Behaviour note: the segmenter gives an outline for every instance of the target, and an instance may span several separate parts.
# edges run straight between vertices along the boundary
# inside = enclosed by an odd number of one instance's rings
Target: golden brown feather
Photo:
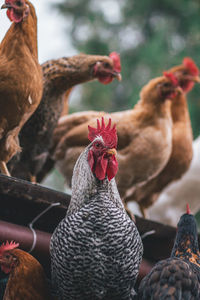
[[[17,23],[13,22],[1,43],[0,48],[0,130],[0,161],[4,166],[20,149],[18,135],[23,125],[36,109],[41,99],[42,93],[42,75],[41,68],[38,62],[37,45],[37,19],[33,5],[27,0],[26,1],[20,0],[17,5],[24,6],[25,8],[29,7],[29,12],[27,17],[21,22]],[[5,173],[5,170],[1,169],[1,171]]]

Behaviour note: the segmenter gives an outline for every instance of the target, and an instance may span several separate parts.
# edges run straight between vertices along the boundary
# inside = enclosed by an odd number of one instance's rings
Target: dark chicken
[[[32,116],[24,126],[20,134],[20,143],[22,147],[22,152],[19,158],[12,161],[10,167],[12,176],[17,177],[35,182],[37,181],[37,175],[42,168],[49,154],[49,149],[51,145],[53,132],[55,128],[63,110],[66,93],[67,92],[71,91],[71,88],[78,84],[97,79],[103,84],[108,84],[112,82],[114,78],[122,79],[120,73],[121,68],[119,55],[114,52],[107,56],[88,55],[82,54],[67,58],[63,58],[48,61],[42,65],[44,87],[43,96],[40,105]]]
[[[111,129],[111,119],[106,127],[102,117],[102,124],[98,121],[97,129],[89,126],[89,133],[88,137],[91,142],[82,153],[78,159],[74,168],[72,180],[72,195],[70,204],[65,218],[63,219],[55,230],[51,238],[50,249],[52,268],[52,280],[58,293],[58,299],[79,300],[131,300],[135,294],[134,285],[138,274],[139,266],[141,261],[143,249],[141,240],[135,224],[130,219],[125,211],[117,189],[114,177],[117,172],[118,166],[116,158],[117,136],[115,126]]]
[[[19,245],[12,242],[10,243],[7,242],[6,244],[2,244],[0,248],[0,264],[1,268],[4,273],[9,274],[9,277],[4,295],[3,300],[53,300],[48,290],[47,284],[44,271],[42,267],[38,261],[34,257],[28,253],[20,249],[16,249]]]
[[[42,85],[42,75],[41,68],[38,62],[37,43],[37,20],[34,7],[28,0],[6,0],[1,8],[6,8],[8,18],[13,22],[6,34],[0,45],[0,169],[2,173],[9,175],[6,164],[20,149],[18,138],[18,135],[22,127],[35,110],[39,104],[41,99],[43,86]]]
[[[139,288],[138,296],[138,300],[163,300],[167,299],[182,300],[196,300],[200,299],[200,256],[198,244],[198,239],[196,222],[194,216],[188,211],[186,214],[182,215],[178,224],[176,237],[173,249],[170,258],[157,263],[152,270],[142,281]]]
[[[158,175],[143,186],[138,188],[124,200],[127,202],[133,200],[138,203],[142,211],[144,211],[156,201],[164,188],[173,181],[181,178],[183,174],[187,171],[190,165],[193,155],[192,145],[193,137],[190,118],[188,110],[186,95],[194,86],[195,81],[200,83],[199,70],[191,58],[184,58],[182,65],[173,67],[168,71],[174,73],[179,82],[179,84],[183,91],[183,93],[179,93],[172,101],[171,112],[173,124],[172,131],[172,150],[169,161],[163,170]]]

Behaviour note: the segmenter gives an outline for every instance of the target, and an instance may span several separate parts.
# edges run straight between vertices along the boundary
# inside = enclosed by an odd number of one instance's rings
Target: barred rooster
[[[152,300],[157,299],[161,300],[168,299],[180,300],[184,299],[189,300],[200,300],[200,256],[198,244],[197,228],[194,216],[190,214],[189,207],[187,213],[181,216],[178,226],[176,238],[170,258],[158,262],[152,270],[142,281],[139,288],[138,299],[141,300]]]
[[[89,130],[88,138],[91,142],[79,157],[74,168],[72,180],[72,196],[70,205],[65,218],[60,223],[53,233],[51,240],[50,247],[52,270],[52,281],[58,293],[58,299],[95,300],[132,300],[135,294],[134,285],[137,277],[143,250],[142,242],[135,224],[129,218],[124,208],[118,192],[114,178],[117,172],[118,166],[116,158],[117,136],[115,126],[111,129],[111,119],[106,127],[102,117],[102,124],[97,120],[97,129],[88,126]]]

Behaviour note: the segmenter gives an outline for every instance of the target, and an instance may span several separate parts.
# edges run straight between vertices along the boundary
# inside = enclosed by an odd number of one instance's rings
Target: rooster
[[[190,214],[190,212],[187,208],[187,213],[182,215],[179,221],[174,246],[170,258],[157,263],[152,270],[142,281],[139,288],[138,296],[138,300],[142,300],[157,299],[161,300],[168,299],[175,299],[179,300],[184,299],[196,300],[200,299],[200,256],[198,242],[197,228],[194,216]]]
[[[42,75],[41,68],[38,62],[37,43],[37,20],[34,7],[28,0],[6,0],[2,7],[7,9],[7,15],[11,22],[13,22],[6,34],[0,45],[0,168],[1,172],[7,175],[10,175],[8,170],[6,164],[20,149],[18,138],[18,135],[23,125],[36,109],[41,99],[43,86],[42,81]]]
[[[20,159],[18,160],[14,158],[10,165],[12,175],[17,177],[35,182],[37,181],[37,175],[42,168],[48,156],[52,140],[53,131],[55,128],[64,106],[64,99],[66,92],[70,92],[72,87],[78,84],[97,79],[103,84],[108,84],[112,82],[115,77],[121,80],[120,69],[121,71],[120,58],[116,52],[111,52],[110,57],[106,56],[88,55],[82,54],[66,58],[66,57],[55,60],[48,61],[42,65],[43,73],[44,90],[42,99],[40,105],[32,116],[23,127],[20,133],[20,143],[22,147],[22,153],[20,153]]]
[[[171,153],[172,132],[171,109],[171,102],[177,93],[181,93],[180,89],[177,84],[177,80],[173,74],[166,74],[166,76],[159,77],[152,80],[142,89],[140,96],[140,100],[132,110],[125,111],[108,114],[94,111],[77,113],[62,118],[59,123],[55,131],[55,140],[60,137],[56,147],[55,156],[57,162],[57,166],[66,179],[68,185],[71,183],[72,169],[78,156],[87,142],[87,134],[86,136],[87,123],[93,125],[95,117],[104,116],[107,118],[111,117],[117,125],[119,142],[118,147],[118,153],[119,171],[116,177],[118,188],[122,199],[126,198],[127,191],[135,187],[139,184],[142,184],[158,174],[166,164]]]
[[[180,179],[184,173],[188,170],[193,156],[192,144],[193,138],[190,118],[187,105],[186,95],[194,86],[195,81],[200,83],[199,70],[191,58],[185,57],[182,64],[183,65],[175,66],[168,71],[171,72],[175,75],[179,82],[179,84],[183,91],[183,93],[179,93],[172,101],[171,112],[173,124],[172,131],[172,150],[169,161],[160,174],[148,182],[143,186],[138,188],[130,195],[126,198],[126,202],[133,200],[137,202],[142,210],[144,211],[158,199],[159,195],[166,186],[173,181]]]
[[[102,117],[102,124],[97,120],[97,129],[89,126],[89,133],[88,137],[91,142],[81,154],[78,159],[74,168],[72,183],[72,195],[70,204],[66,216],[60,223],[53,233],[50,244],[50,249],[52,269],[52,280],[58,293],[58,299],[94,300],[100,299],[109,300],[131,300],[135,294],[134,287],[138,272],[143,250],[142,242],[137,229],[133,221],[127,215],[119,195],[114,178],[118,169],[118,164],[116,158],[117,136],[115,126],[111,129],[111,119],[106,127]]]
[[[8,282],[6,288],[4,295],[3,300],[53,300],[48,290],[47,284],[44,271],[42,267],[38,261],[34,257],[28,253],[20,249],[16,249],[20,244],[12,242],[11,243],[5,242],[7,243],[1,245],[0,250],[0,265],[2,270],[5,274],[9,274]]]

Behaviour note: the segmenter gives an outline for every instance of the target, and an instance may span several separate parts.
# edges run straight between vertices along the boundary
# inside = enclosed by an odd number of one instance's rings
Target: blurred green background
[[[113,51],[119,52],[121,56],[123,81],[120,84],[116,81],[107,86],[103,86],[96,82],[92,84],[89,83],[82,86],[81,100],[77,102],[70,101],[70,112],[90,109],[110,111],[109,112],[132,108],[139,98],[139,93],[143,85],[147,83],[150,79],[161,75],[163,71],[181,63],[184,56],[191,56],[200,68],[200,0],[148,0],[100,0],[60,0],[56,7],[66,18],[66,31],[70,33],[72,45],[80,52],[91,54],[108,54]],[[200,87],[196,85],[192,92],[188,96],[188,103],[193,127],[194,137],[198,136],[200,131]]]

